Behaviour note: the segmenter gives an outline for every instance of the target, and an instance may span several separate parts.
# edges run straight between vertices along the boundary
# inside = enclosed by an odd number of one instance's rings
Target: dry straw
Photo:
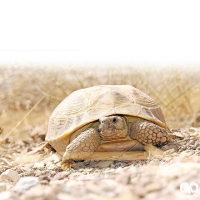
[[[133,67],[131,66],[99,68],[100,67],[74,68],[65,66],[61,67],[53,67],[42,66],[31,68],[23,67],[0,67],[0,99],[1,103],[0,108],[0,127],[4,127],[4,132],[1,136],[0,140],[2,141],[22,126],[24,122],[34,124],[34,119],[29,120],[30,113],[34,113],[38,118],[45,115],[46,121],[48,121],[51,113],[58,104],[68,95],[75,90],[96,85],[108,84],[117,85],[127,84],[135,87],[150,95],[153,99],[159,103],[162,109],[168,125],[174,128],[195,125],[197,117],[200,115],[200,70],[197,68],[189,68],[191,69],[177,67],[165,68],[158,68],[154,67],[148,68]],[[12,117],[17,116],[21,110],[24,114],[16,125],[11,126],[14,122]]]

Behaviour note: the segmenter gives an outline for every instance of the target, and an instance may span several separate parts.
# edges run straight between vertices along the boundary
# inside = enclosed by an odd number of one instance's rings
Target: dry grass
[[[17,128],[27,125],[45,124],[47,126],[50,115],[56,106],[68,95],[75,90],[95,85],[106,84],[128,84],[138,88],[148,94],[160,104],[167,122],[170,128],[177,128],[197,125],[196,120],[200,114],[200,70],[197,68],[189,68],[191,69],[177,67],[165,68],[155,68],[157,67],[147,68],[131,67],[103,68],[93,67],[80,69],[76,68],[62,67],[34,67],[30,68],[21,66],[22,67],[5,67],[1,66],[0,69],[0,127],[3,127],[5,134],[12,130],[18,122],[22,121],[21,125]],[[30,115],[22,119],[29,112]]]

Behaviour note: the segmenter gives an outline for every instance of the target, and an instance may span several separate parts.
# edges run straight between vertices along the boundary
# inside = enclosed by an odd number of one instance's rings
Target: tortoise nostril
[[[115,117],[113,120],[113,124],[114,123],[117,121]]]

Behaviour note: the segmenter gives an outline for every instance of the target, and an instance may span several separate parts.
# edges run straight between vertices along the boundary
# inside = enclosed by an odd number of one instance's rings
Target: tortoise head
[[[115,141],[122,139],[124,139],[128,136],[128,132],[126,118],[122,116],[116,115],[110,115],[112,116],[103,117],[99,119],[100,124],[99,127],[99,132],[102,139],[102,140]]]

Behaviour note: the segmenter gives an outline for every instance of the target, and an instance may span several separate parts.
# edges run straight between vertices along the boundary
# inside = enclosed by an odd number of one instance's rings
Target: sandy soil
[[[37,149],[38,144],[44,140],[46,128],[42,126],[27,126],[20,130],[21,135],[10,136],[0,147],[1,156],[0,161],[0,200],[7,199],[36,199],[40,200],[45,199],[56,199],[60,200],[69,199],[97,199],[154,199],[198,199],[200,196],[200,191],[198,187],[200,183],[200,128],[195,128],[171,130],[171,134],[174,141],[162,147],[163,155],[154,155],[145,160],[125,161],[115,161],[111,160],[101,161],[76,161],[70,169],[63,171],[61,167],[61,157],[49,147],[34,153],[31,153]],[[16,140],[17,136],[21,138],[19,141]]]

